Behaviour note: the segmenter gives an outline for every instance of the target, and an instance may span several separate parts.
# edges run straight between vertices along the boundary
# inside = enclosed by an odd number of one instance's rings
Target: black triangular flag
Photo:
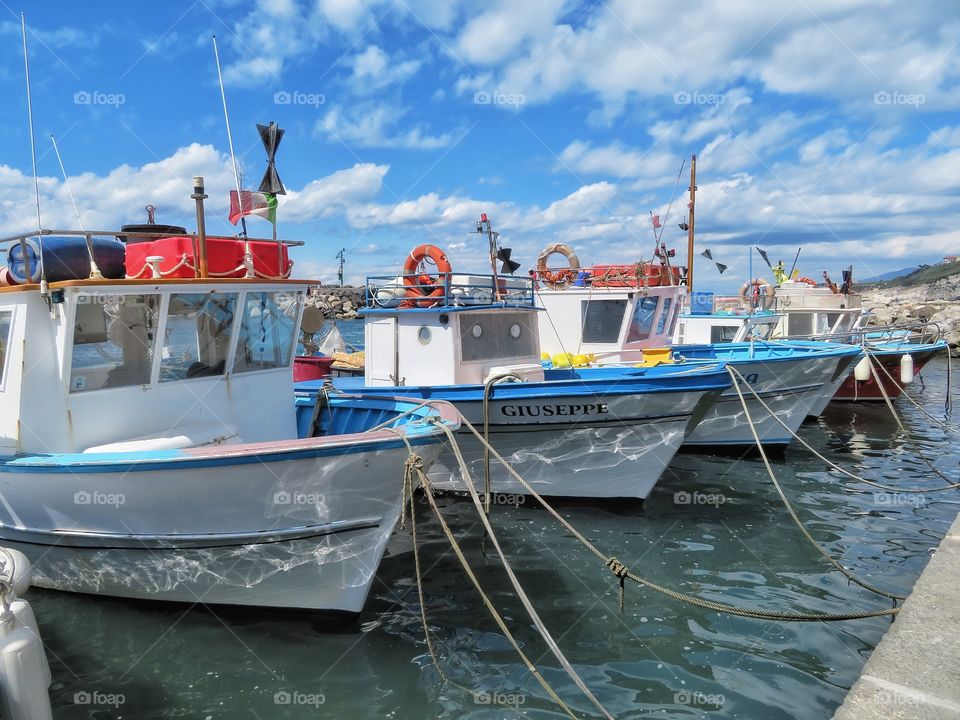
[[[717,268],[720,274],[721,274],[729,267],[721,263],[716,263]]]
[[[768,267],[772,269],[771,263],[766,252],[758,247],[756,247],[758,252],[768,266]]]
[[[271,121],[268,126],[257,124],[257,128],[268,158],[268,166],[258,189],[261,192],[280,195],[286,195],[285,190],[276,170],[275,163],[276,152],[285,132],[276,123]]]
[[[711,251],[709,249],[705,249],[700,255],[710,260],[712,260],[713,259]]]

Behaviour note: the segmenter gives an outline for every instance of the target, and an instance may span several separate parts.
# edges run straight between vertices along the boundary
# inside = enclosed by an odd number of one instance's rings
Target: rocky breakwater
[[[862,290],[863,307],[872,309],[876,315],[875,325],[928,321],[936,323],[943,329],[945,338],[954,349],[960,345],[960,273],[931,282],[913,286],[902,286],[892,285]]]
[[[323,311],[325,317],[346,320],[358,319],[358,310],[364,306],[364,288],[352,286],[318,286],[312,288],[307,303]]]

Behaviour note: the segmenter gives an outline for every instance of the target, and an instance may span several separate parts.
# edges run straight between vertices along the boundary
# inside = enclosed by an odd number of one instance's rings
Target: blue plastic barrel
[[[48,282],[54,282],[88,278],[90,274],[90,261],[84,237],[66,236],[45,236],[26,240],[26,259],[20,242],[13,244],[9,250],[7,260],[10,279],[16,284],[40,283],[40,247],[42,246],[44,271]],[[103,277],[110,279],[121,279],[125,277],[125,246],[117,240],[105,238],[92,238],[94,258]]]

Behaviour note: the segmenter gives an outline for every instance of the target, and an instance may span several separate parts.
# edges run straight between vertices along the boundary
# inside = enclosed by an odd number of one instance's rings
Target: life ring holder
[[[750,310],[754,309],[753,296],[769,298],[769,302],[763,301],[763,309],[768,309],[774,298],[772,285],[767,281],[761,278],[755,278],[744,283],[739,290],[739,301],[742,308]],[[766,288],[765,294],[760,295],[760,288]],[[749,291],[752,296],[747,296]],[[751,288],[757,289],[751,292]]]
[[[447,292],[443,277],[452,274],[452,267],[443,250],[437,246],[430,244],[423,244],[413,249],[406,258],[403,269],[403,284],[406,288],[405,297],[413,299],[417,305],[422,307],[434,305]],[[426,261],[430,261],[437,269],[436,279],[428,273],[421,272]]]
[[[536,264],[536,271],[538,276],[549,289],[564,289],[574,280],[580,268],[580,262],[572,248],[562,243],[557,243],[546,246],[538,258]],[[547,261],[552,254],[561,254],[568,260],[569,267],[554,271],[548,270]]]

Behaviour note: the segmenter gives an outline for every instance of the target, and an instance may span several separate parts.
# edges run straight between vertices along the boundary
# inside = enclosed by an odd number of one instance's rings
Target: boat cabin
[[[79,279],[0,286],[0,454],[63,452],[101,452],[175,448],[227,442],[258,442],[297,436],[292,408],[292,364],[307,283],[280,279],[118,278],[114,279]]]
[[[543,349],[552,355],[560,353],[596,355],[601,360],[628,362],[641,361],[643,348],[660,348],[670,346],[686,289],[678,284],[653,287],[602,287],[570,285],[562,289],[541,289],[537,293],[545,311],[539,316],[538,325]]]
[[[747,342],[755,340],[767,340],[772,338],[783,317],[782,314],[765,311],[746,314],[726,313],[713,313],[705,314],[684,312],[680,315],[674,340],[676,344],[715,344],[735,342]]]
[[[438,386],[483,384],[492,376],[507,372],[515,373],[530,381],[543,380],[540,344],[537,328],[538,309],[535,304],[532,282],[525,278],[496,278],[491,275],[444,274],[436,284],[422,285],[423,276],[369,277],[366,283],[367,306],[361,311],[365,324],[365,386]]]
[[[863,312],[861,296],[853,291],[846,294],[835,291],[829,287],[794,281],[785,281],[775,289],[776,309],[784,315],[776,330],[776,337],[817,337],[833,335],[842,335],[856,329],[861,324]]]

